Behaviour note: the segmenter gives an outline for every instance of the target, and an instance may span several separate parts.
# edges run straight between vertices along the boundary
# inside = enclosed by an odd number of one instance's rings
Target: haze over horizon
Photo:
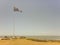
[[[13,22],[14,24],[13,19],[13,15],[15,18],[15,34],[18,35],[55,35],[55,36],[59,35],[60,37],[60,0],[0,0],[0,35],[12,35],[13,33]],[[21,13],[17,12],[19,13],[13,11],[13,8],[14,4],[17,8],[22,9],[23,12]]]

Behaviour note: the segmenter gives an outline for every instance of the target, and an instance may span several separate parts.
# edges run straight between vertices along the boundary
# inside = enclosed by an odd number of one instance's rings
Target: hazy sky
[[[13,25],[14,21],[13,23],[13,17],[15,17],[15,34],[18,35],[60,35],[60,0],[0,0],[0,35],[12,35],[13,33]],[[23,13],[19,13],[18,11],[18,13],[13,11],[13,8],[14,4],[17,8],[22,9]]]

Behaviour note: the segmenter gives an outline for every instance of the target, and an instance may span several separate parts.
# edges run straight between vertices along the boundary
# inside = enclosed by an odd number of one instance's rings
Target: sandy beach
[[[0,40],[0,45],[60,45],[60,42],[48,42],[50,41],[46,42],[38,42],[25,39],[15,39],[11,40]]]

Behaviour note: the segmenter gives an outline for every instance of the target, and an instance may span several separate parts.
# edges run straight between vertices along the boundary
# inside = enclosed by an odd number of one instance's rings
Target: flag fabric
[[[20,10],[14,6],[14,8],[13,6],[14,10],[13,8],[14,12],[18,12],[22,13],[22,10]]]

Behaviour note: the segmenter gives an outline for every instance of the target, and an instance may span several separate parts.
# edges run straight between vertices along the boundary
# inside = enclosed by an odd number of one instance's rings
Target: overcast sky
[[[59,35],[60,37],[60,0],[0,0],[0,35],[13,35],[13,25],[14,21],[13,23],[13,17],[15,17],[15,35]],[[14,5],[18,8],[22,10],[24,12],[20,13],[18,11],[18,13],[13,11],[13,7]]]

